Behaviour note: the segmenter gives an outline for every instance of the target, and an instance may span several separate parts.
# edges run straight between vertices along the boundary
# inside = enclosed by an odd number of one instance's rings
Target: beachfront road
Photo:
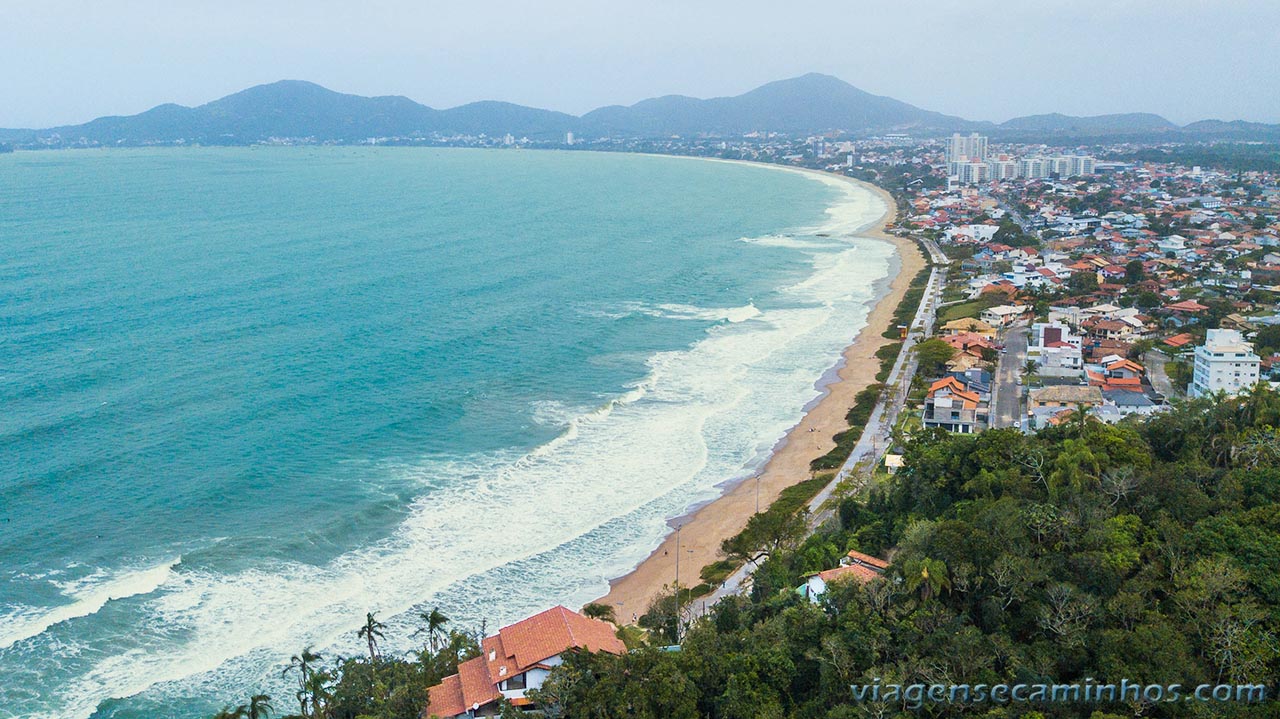
[[[875,407],[858,442],[834,479],[815,496],[808,506],[814,527],[825,519],[825,513],[819,510],[834,491],[838,483],[858,466],[877,461],[887,448],[887,438],[890,430],[904,406],[911,380],[916,371],[916,361],[913,349],[917,342],[932,335],[937,311],[946,282],[949,260],[935,242],[923,239],[923,244],[933,265],[928,282],[915,316],[885,385],[890,391],[883,392]],[[754,564],[748,563],[729,576],[723,584],[706,597],[696,602],[685,610],[685,621],[690,621],[726,596],[740,593],[750,586],[750,577],[755,568]],[[1025,355],[1025,338],[1023,348]]]

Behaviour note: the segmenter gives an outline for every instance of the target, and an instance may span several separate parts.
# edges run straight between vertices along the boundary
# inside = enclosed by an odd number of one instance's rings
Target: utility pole
[[[675,570],[675,583],[677,595],[677,606],[679,601],[679,571],[681,547],[681,533],[682,525],[677,525],[677,548]]]

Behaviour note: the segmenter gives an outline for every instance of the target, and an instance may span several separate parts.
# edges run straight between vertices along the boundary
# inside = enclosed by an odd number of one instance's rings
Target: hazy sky
[[[1149,110],[1179,122],[1210,118],[1280,121],[1280,0],[860,0],[761,2],[754,0],[631,0],[624,2],[553,0],[438,2],[431,0],[12,0],[0,8],[0,127],[40,127],[83,122],[102,114],[133,114],[164,102],[197,105],[252,85],[286,78],[310,80],[339,91],[366,95],[399,94],[440,109],[480,99],[500,99],[579,114],[604,104],[627,104],[658,94],[736,95],[765,82],[814,71],[832,74],[871,92],[972,119],[1001,121],[1019,115],[1058,111],[1074,115]]]

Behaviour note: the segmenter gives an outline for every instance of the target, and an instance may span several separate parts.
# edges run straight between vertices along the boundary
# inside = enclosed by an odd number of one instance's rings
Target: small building
[[[996,328],[989,324],[977,318],[962,318],[945,323],[940,329],[941,335],[946,336],[965,334],[979,335],[991,338],[996,335]]]
[[[1008,327],[1017,321],[1029,317],[1030,307],[1015,305],[998,305],[983,310],[980,315],[981,320],[994,327],[1001,328]]]
[[[458,665],[458,673],[444,678],[443,682],[428,689],[428,704],[421,715],[425,718],[458,719],[499,715],[498,701],[504,699],[518,707],[529,708],[532,704],[526,696],[526,691],[541,687],[551,669],[561,663],[565,654],[572,651],[623,653],[627,650],[610,624],[584,616],[562,606],[558,606],[499,630],[498,634],[482,639],[481,655]]]
[[[890,564],[881,559],[852,550],[841,561],[841,566],[810,575],[805,582],[797,591],[814,603],[818,602],[831,583],[842,581],[855,581],[866,583],[880,577]]]
[[[1082,406],[1087,409],[1103,404],[1102,390],[1097,386],[1060,385],[1033,389],[1028,393],[1028,407],[1032,410],[1042,408],[1063,408],[1072,409]]]

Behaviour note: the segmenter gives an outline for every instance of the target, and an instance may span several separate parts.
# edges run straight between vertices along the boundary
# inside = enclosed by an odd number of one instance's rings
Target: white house
[[[1259,381],[1261,358],[1253,352],[1253,346],[1245,341],[1240,331],[1227,329],[1211,329],[1207,331],[1205,344],[1195,349],[1193,379],[1188,391],[1189,396],[1196,397],[1210,395],[1220,391],[1232,394],[1251,388]]]
[[[1007,327],[1014,322],[1027,316],[1030,308],[1025,306],[1001,305],[983,310],[980,317],[984,322],[996,327]]]

